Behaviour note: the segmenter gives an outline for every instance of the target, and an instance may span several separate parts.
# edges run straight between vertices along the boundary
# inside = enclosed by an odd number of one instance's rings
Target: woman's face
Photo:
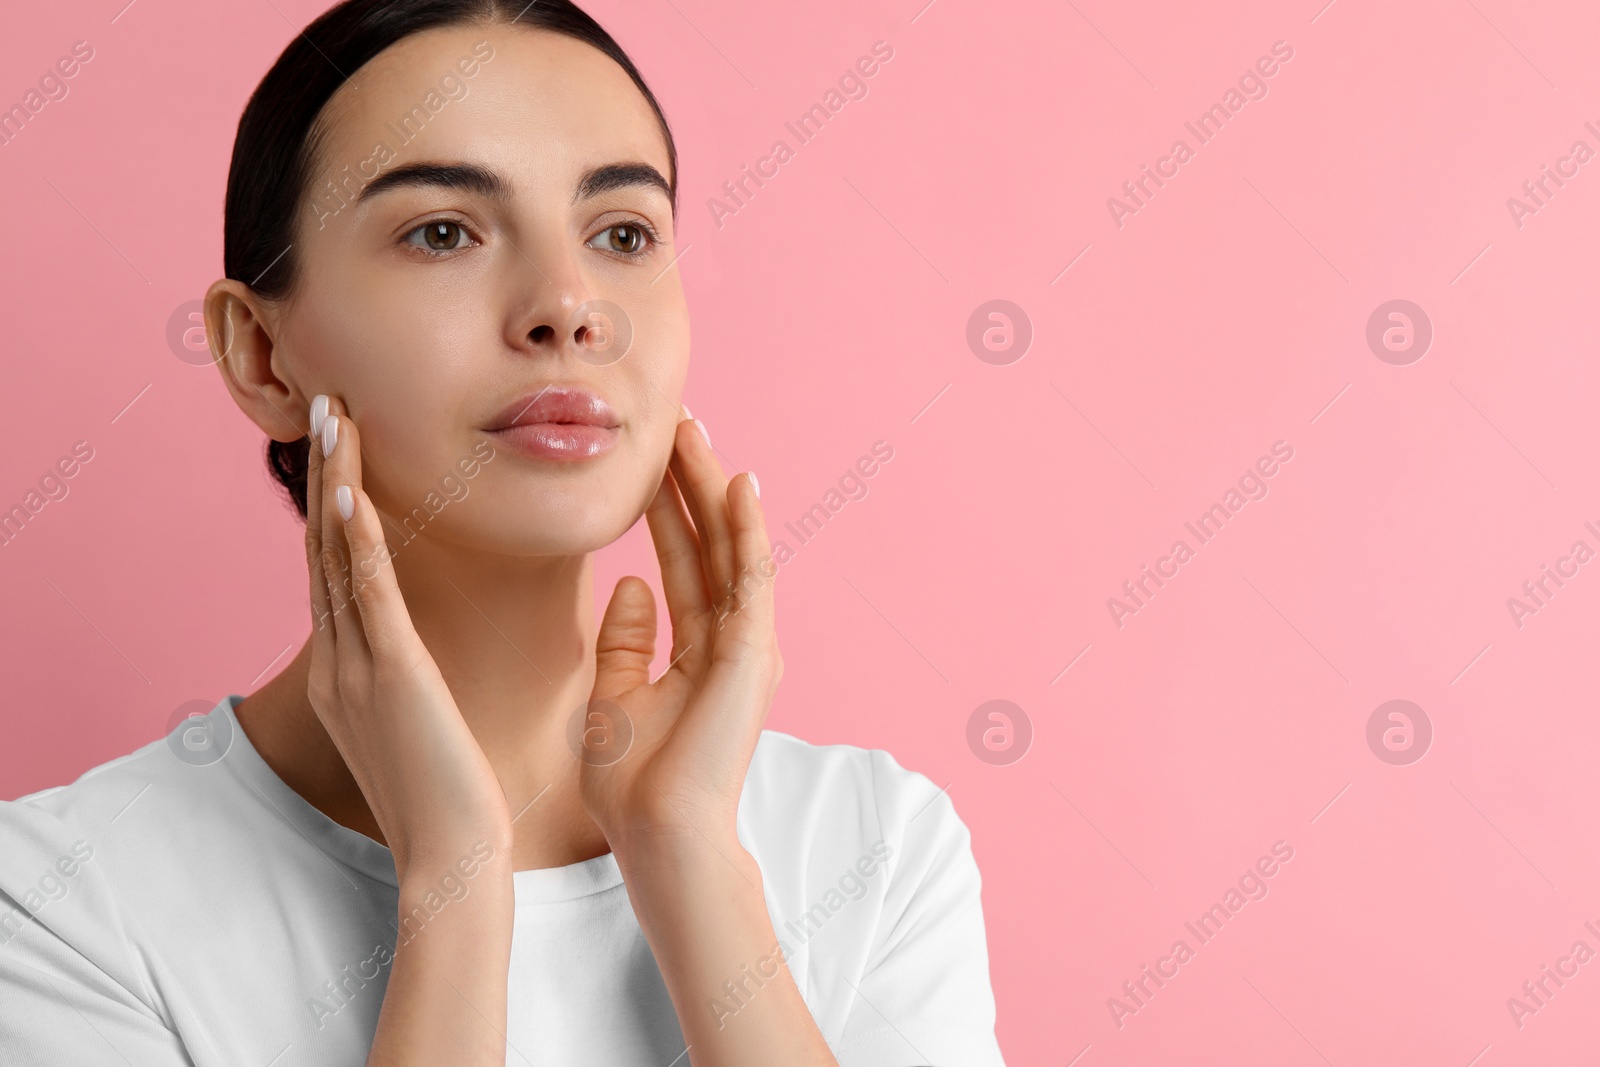
[[[304,273],[296,297],[276,311],[274,343],[305,399],[324,391],[342,398],[361,433],[364,488],[391,520],[391,549],[417,531],[465,547],[511,555],[577,554],[609,544],[635,523],[656,491],[670,456],[689,353],[688,316],[675,258],[667,149],[656,115],[626,73],[594,47],[545,31],[495,24],[437,29],[409,36],[370,61],[331,98],[319,122],[323,135],[295,241]],[[522,428],[495,429],[521,416]]]

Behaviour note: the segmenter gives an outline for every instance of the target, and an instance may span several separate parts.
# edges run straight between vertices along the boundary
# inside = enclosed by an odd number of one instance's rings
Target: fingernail
[[[329,397],[325,394],[317,394],[314,398],[310,408],[310,421],[313,434],[321,434],[323,423],[328,413]]]
[[[693,418],[692,414],[686,404],[680,404],[681,419],[685,420],[689,420]]]
[[[339,485],[336,491],[336,500],[338,509],[343,519],[347,522],[352,518],[354,509],[353,493],[349,485]]]
[[[747,475],[758,498],[760,497],[760,488],[758,479],[753,471],[746,471]]]
[[[709,434],[701,420],[695,419],[693,421],[704,437],[709,447],[710,441]]]
[[[328,416],[324,422],[321,434],[321,444],[324,457],[330,456],[337,442],[338,416]]]

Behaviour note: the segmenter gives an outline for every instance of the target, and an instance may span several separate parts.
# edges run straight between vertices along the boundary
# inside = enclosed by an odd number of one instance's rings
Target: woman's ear
[[[276,328],[270,307],[247,286],[237,280],[224,278],[213,283],[204,299],[205,331],[214,361],[238,407],[273,441],[288,442],[308,435],[310,398],[304,395],[285,361],[279,355],[272,335]]]

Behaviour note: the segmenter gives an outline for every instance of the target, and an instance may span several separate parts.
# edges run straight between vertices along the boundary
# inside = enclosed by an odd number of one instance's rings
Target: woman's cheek
[[[438,492],[442,481],[456,473],[459,460],[470,455],[470,442],[466,442],[461,427],[440,423],[441,408],[423,409],[372,409],[362,424],[363,478],[379,507],[394,513],[403,513],[423,504],[430,492]],[[450,445],[459,439],[465,441],[458,450]]]

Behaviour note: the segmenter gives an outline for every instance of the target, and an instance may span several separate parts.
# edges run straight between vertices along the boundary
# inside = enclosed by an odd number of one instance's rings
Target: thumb
[[[596,641],[597,668],[594,694],[598,697],[612,696],[649,683],[649,665],[655,656],[656,614],[655,597],[649,585],[640,577],[628,575],[618,581],[603,617]]]

